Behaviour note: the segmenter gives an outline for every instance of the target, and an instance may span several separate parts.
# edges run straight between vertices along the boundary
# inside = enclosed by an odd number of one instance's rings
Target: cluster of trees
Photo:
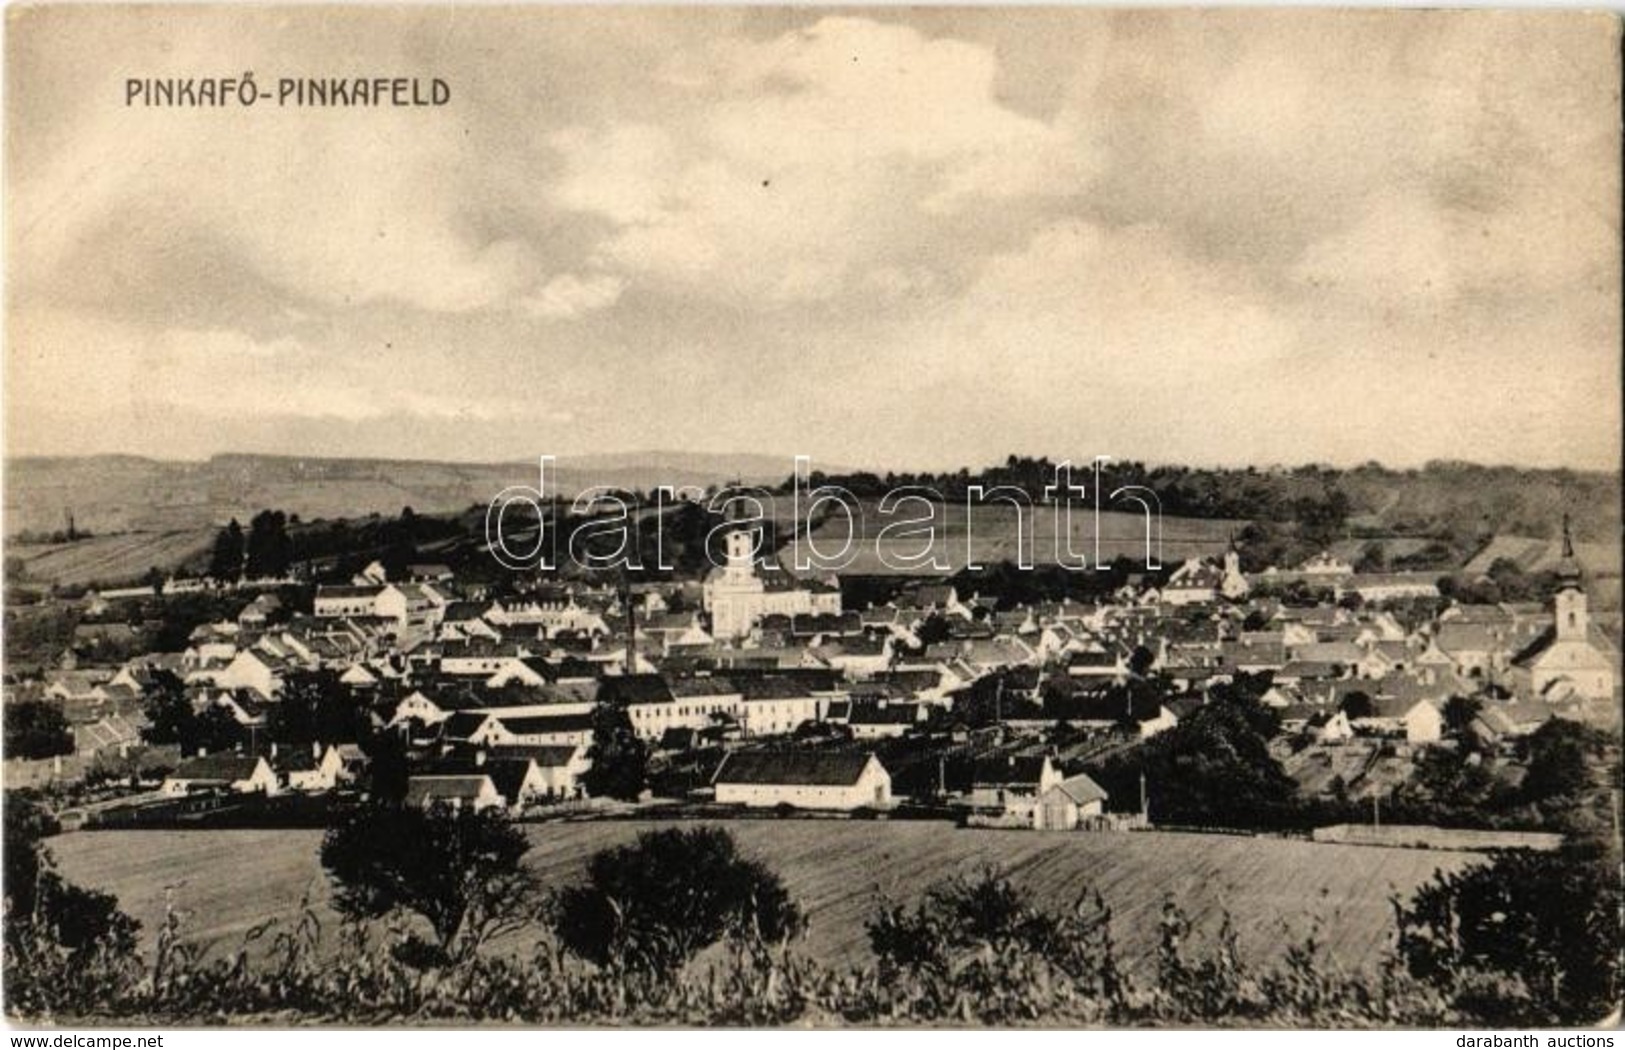
[[[1548,571],[1533,573],[1525,572],[1517,562],[1507,558],[1497,558],[1482,577],[1471,577],[1461,574],[1446,575],[1439,580],[1441,598],[1472,604],[1493,604],[1501,602],[1542,602],[1556,589],[1556,574]]]
[[[3,728],[4,750],[8,758],[41,759],[74,753],[74,740],[65,716],[59,705],[46,700],[22,700],[3,704]]]
[[[295,745],[353,743],[361,741],[372,733],[372,723],[365,705],[358,703],[351,690],[340,681],[337,672],[330,670],[295,671],[286,676],[279,701],[271,707],[267,723],[268,738],[283,744]]]
[[[1142,486],[1156,492],[1164,514],[1191,517],[1248,520],[1296,521],[1317,529],[1340,530],[1353,509],[1349,496],[1338,487],[1339,471],[1310,466],[1276,471],[1148,465],[1138,461],[1110,462],[1102,468],[1102,487],[1107,493],[1123,486]],[[975,471],[885,473],[862,472],[830,474],[814,471],[809,477],[809,488],[829,483],[846,488],[859,498],[875,499],[902,487],[929,487],[951,502],[965,501],[973,485],[989,489],[1006,486],[1023,491],[1036,503],[1046,499],[1046,489],[1055,486],[1057,463],[1049,458],[1009,455],[1004,462]],[[1091,488],[1094,474],[1088,461],[1073,462],[1073,483]],[[791,476],[778,487],[780,492],[792,492],[796,480]]]
[[[289,517],[280,510],[263,510],[252,518],[246,535],[235,517],[216,535],[206,572],[210,578],[224,582],[233,582],[244,579],[284,578],[293,564],[292,544],[288,533]]]
[[[725,937],[749,937],[766,944],[781,944],[804,929],[804,918],[776,875],[758,862],[740,856],[731,834],[716,827],[677,828],[643,832],[633,843],[600,851],[588,862],[586,882],[549,892],[523,860],[530,846],[522,830],[495,811],[439,807],[424,809],[384,805],[360,808],[329,829],[321,847],[321,860],[334,885],[334,905],[350,918],[376,919],[400,913],[425,919],[433,939],[408,938],[396,951],[397,957],[422,967],[464,963],[494,938],[538,924],[550,929],[568,951],[602,968],[671,976],[699,951]]]
[[[168,671],[158,671],[145,696],[144,711],[148,724],[141,729],[142,740],[151,745],[178,745],[183,755],[229,751],[243,743],[242,730],[232,714],[222,706],[212,705],[199,712],[195,710],[181,679]]]
[[[42,604],[30,607],[18,607],[8,597],[3,618],[4,630],[0,632],[6,662],[13,667],[48,663],[54,660],[71,645],[80,616],[76,608],[66,604]]]
[[[1231,683],[1213,686],[1208,703],[1192,711],[1175,725],[1128,751],[1115,754],[1089,773],[1106,789],[1115,805],[1133,807],[1144,783],[1150,819],[1158,824],[1236,827],[1274,827],[1297,824],[1297,785],[1269,751],[1269,743],[1280,731],[1279,716],[1259,700],[1269,684],[1268,677],[1241,674]]]
[[[1486,746],[1466,730],[1486,702],[1479,697],[1458,695],[1448,699],[1441,714],[1448,731],[1457,738],[1449,745],[1426,747],[1416,753],[1409,776],[1381,797],[1382,812],[1394,822],[1460,827],[1486,827],[1555,830],[1571,834],[1588,834],[1611,824],[1611,801],[1606,786],[1618,780],[1618,740],[1595,728],[1564,718],[1552,718],[1518,744],[1517,757],[1523,768],[1521,777],[1508,775],[1514,767],[1498,758],[1494,746]],[[1362,818],[1360,807],[1350,802],[1342,780],[1334,780],[1333,799],[1299,799],[1299,809],[1322,823]],[[1352,720],[1371,714],[1372,701],[1366,693],[1353,692],[1344,697],[1341,708]]]
[[[1311,465],[1276,469],[1157,466],[1131,461],[1106,464],[1101,478],[1106,492],[1127,485],[1145,486],[1157,494],[1164,515],[1252,522],[1237,537],[1245,571],[1258,572],[1270,565],[1294,565],[1359,528],[1383,534],[1430,537],[1428,545],[1389,561],[1379,545],[1369,545],[1359,558],[1361,571],[1449,569],[1480,547],[1495,530],[1543,538],[1555,536],[1554,506],[1619,507],[1619,479],[1607,475],[1433,462],[1418,470],[1397,471],[1372,462],[1347,470]],[[1055,481],[1053,460],[1011,455],[1002,463],[978,471],[811,474],[810,485],[841,485],[860,498],[873,499],[904,486],[928,486],[953,503],[966,499],[970,486],[1012,486],[1037,502]],[[1617,516],[1607,510],[1579,523],[1582,538],[1604,539],[1617,533]],[[1092,479],[1086,462],[1073,475],[1080,483]],[[789,493],[795,482],[791,477],[778,488]]]

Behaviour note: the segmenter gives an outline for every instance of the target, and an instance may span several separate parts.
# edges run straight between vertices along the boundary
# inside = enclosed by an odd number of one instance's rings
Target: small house
[[[1108,795],[1102,787],[1086,774],[1081,773],[1061,781],[1041,795],[1033,811],[1034,827],[1039,830],[1071,830],[1077,828],[1086,818],[1102,816]]]

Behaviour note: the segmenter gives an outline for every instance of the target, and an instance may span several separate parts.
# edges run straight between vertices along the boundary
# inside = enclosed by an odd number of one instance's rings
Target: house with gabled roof
[[[217,686],[227,689],[251,689],[265,699],[271,699],[280,694],[284,677],[291,665],[286,659],[271,655],[258,649],[239,650],[225,667],[212,673],[212,679]]]
[[[495,716],[488,712],[459,711],[450,715],[440,723],[440,738],[443,743],[454,745],[464,744],[477,746],[491,743],[493,738],[503,735],[497,726]]]
[[[468,774],[430,774],[409,775],[405,800],[407,805],[426,809],[439,805],[455,809],[468,808],[477,811],[505,805],[505,799],[488,775],[482,773]]]
[[[1034,828],[1038,830],[1073,830],[1089,818],[1101,816],[1109,796],[1103,788],[1086,774],[1080,773],[1060,781],[1042,793],[1033,811]]]
[[[1190,558],[1175,570],[1161,589],[1160,598],[1162,604],[1176,607],[1194,604],[1207,604],[1217,601],[1226,580],[1224,570],[1198,558]]]
[[[852,810],[863,808],[886,808],[892,804],[890,776],[873,752],[803,750],[795,751],[729,752],[712,777],[716,802],[756,808],[771,808],[783,805],[807,809]]]
[[[292,747],[273,751],[270,761],[274,771],[289,790],[313,793],[333,790],[347,774],[345,762],[336,746],[314,743],[309,747]]]
[[[1443,721],[1440,702],[1436,699],[1389,695],[1371,698],[1371,714],[1351,720],[1354,727],[1385,734],[1403,733],[1408,743],[1437,743],[1442,737]]]
[[[437,637],[444,639],[481,637],[491,641],[501,640],[501,632],[484,617],[490,606],[488,602],[454,601],[447,605],[437,629]]]
[[[200,792],[223,791],[272,795],[278,791],[277,777],[265,757],[232,753],[217,753],[185,759],[163,780],[160,790],[165,795],[177,796]]]
[[[867,701],[855,700],[848,702],[845,722],[855,740],[866,740],[900,737],[923,726],[929,718],[930,706],[917,702],[880,699]]]
[[[578,745],[497,745],[486,748],[491,760],[525,760],[534,764],[541,793],[539,799],[559,800],[585,797],[583,778],[591,766],[588,748]]]
[[[755,736],[791,733],[804,722],[821,720],[829,700],[844,694],[832,685],[806,676],[787,674],[752,675],[737,673],[730,676],[741,695],[739,721],[745,733]]]
[[[266,725],[269,708],[264,698],[254,691],[246,689],[222,689],[211,695],[204,693],[206,703],[227,710],[239,726],[246,728],[256,728]]]
[[[1004,816],[1031,819],[1040,797],[1061,784],[1064,778],[1048,754],[1016,756],[1011,754],[977,760],[973,768],[968,803],[976,810],[1001,812]]]
[[[669,680],[659,675],[639,675],[627,679],[605,678],[600,686],[600,702],[611,703],[625,709],[636,733],[645,740],[662,740],[671,729],[701,731],[718,724],[721,717],[736,719],[743,714],[743,695],[730,677],[718,675],[674,676]]]
[[[375,615],[377,598],[383,589],[379,584],[369,583],[361,585],[323,585],[318,587],[314,599],[314,615],[319,618],[367,617]]]
[[[468,738],[468,742],[476,744],[590,746],[593,737],[594,715],[588,711],[554,714],[511,716],[498,714],[486,716],[492,720]],[[453,716],[451,722],[462,716]]]

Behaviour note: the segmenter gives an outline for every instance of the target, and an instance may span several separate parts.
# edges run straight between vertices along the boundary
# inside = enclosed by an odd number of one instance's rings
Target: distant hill
[[[201,462],[167,461],[128,456],[24,457],[7,461],[4,500],[7,532],[61,530],[70,511],[78,528],[92,532],[185,530],[222,524],[234,516],[243,522],[263,508],[278,508],[305,519],[394,515],[407,505],[420,513],[453,511],[487,503],[506,486],[537,484],[537,463],[476,463],[223,454]],[[558,458],[549,489],[572,496],[587,486],[601,485],[646,490],[659,484],[708,486],[739,480],[748,484],[776,484],[793,472],[793,460],[754,454],[726,455],[652,452]]]
[[[1532,574],[1555,571],[1562,554],[1560,540],[1501,534],[1496,536],[1463,567],[1462,573],[1469,576],[1485,575],[1496,562],[1504,559],[1516,563],[1523,572]],[[1575,556],[1587,576],[1586,587],[1598,607],[1616,608],[1620,605],[1621,585],[1621,551],[1620,546],[1593,542],[1580,542],[1575,544]]]
[[[80,531],[180,534],[215,527],[234,517],[245,522],[261,509],[278,508],[306,520],[398,515],[407,505],[420,513],[447,513],[482,506],[508,485],[536,485],[535,462],[460,463],[432,461],[224,454],[200,462],[169,461],[117,455],[17,458],[6,462],[4,499],[7,535],[63,529],[69,511]],[[1113,481],[1135,480],[1159,492],[1167,515],[1209,521],[1301,521],[1313,510],[1340,501],[1347,519],[1338,539],[1444,537],[1457,558],[1466,560],[1495,534],[1554,539],[1564,510],[1573,512],[1577,539],[1617,549],[1620,532],[1620,480],[1617,474],[1437,463],[1419,470],[1393,471],[1373,464],[1348,470],[1306,467],[1287,470],[1153,468]],[[792,458],[751,453],[728,455],[657,450],[558,457],[549,488],[568,497],[593,484],[645,491],[657,485],[779,484],[793,472]],[[834,478],[846,472],[837,465],[814,462],[814,468]],[[1212,538],[1203,530],[1201,548]]]

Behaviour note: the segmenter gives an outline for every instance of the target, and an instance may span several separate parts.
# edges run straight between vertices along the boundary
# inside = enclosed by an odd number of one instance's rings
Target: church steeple
[[[1574,552],[1569,515],[1564,515],[1562,556],[1557,567],[1557,590],[1553,605],[1556,633],[1559,640],[1584,641],[1588,631],[1588,602],[1581,584],[1581,570]]]
[[[1574,551],[1570,516],[1565,512],[1563,519],[1562,555],[1556,570],[1560,590],[1565,589],[1579,589],[1581,582],[1581,570]]]

